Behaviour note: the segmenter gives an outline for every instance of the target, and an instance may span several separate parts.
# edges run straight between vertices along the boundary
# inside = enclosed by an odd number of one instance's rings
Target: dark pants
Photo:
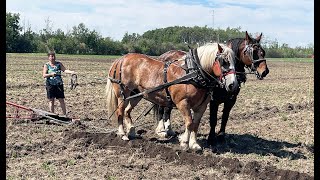
[[[54,85],[46,84],[47,98],[50,99],[56,98],[57,99],[61,98],[65,98],[64,94],[64,90],[63,85]]]

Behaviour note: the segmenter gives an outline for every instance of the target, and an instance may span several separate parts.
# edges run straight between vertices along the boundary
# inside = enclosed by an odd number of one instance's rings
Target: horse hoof
[[[219,133],[217,136],[217,141],[221,143],[221,142],[225,142],[225,133]]]
[[[139,138],[141,136],[133,135],[127,135],[128,139],[130,140]]]
[[[129,141],[130,139],[127,137],[129,136],[123,135],[121,139],[125,141]]]
[[[209,136],[207,140],[207,145],[212,146],[216,145],[216,141],[217,141],[215,137],[213,137]]]
[[[216,135],[219,136],[223,136],[224,137],[225,136],[225,132],[220,132]]]
[[[133,125],[132,127],[130,127],[128,132],[127,135],[128,137],[135,138],[136,137],[135,128]]]
[[[168,137],[167,132],[163,131],[159,132],[156,132],[157,135],[161,138],[167,138]]]
[[[216,145],[216,141],[214,140],[207,140],[207,145],[210,146],[215,146]]]
[[[176,133],[172,130],[168,130],[167,133],[168,136],[176,136]]]
[[[179,142],[183,143],[182,142],[188,143],[189,142],[188,139],[184,138],[184,134],[182,134],[178,136],[178,137]],[[185,139],[187,140],[184,140]]]
[[[200,145],[196,143],[191,144],[193,145],[189,145],[190,149],[197,151],[201,151],[202,149]]]
[[[123,132],[118,132],[115,134],[119,137],[121,137],[125,135],[125,133]]]
[[[184,142],[181,142],[180,145],[182,149],[182,150],[186,151],[190,148],[189,147],[188,143]]]

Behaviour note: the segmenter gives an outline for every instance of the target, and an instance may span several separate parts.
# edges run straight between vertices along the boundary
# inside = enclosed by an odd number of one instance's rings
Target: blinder
[[[235,70],[230,69],[228,65],[228,68],[227,68],[224,66],[225,62],[225,61],[221,54],[219,53],[217,53],[215,61],[220,63],[221,73],[221,77],[220,75],[219,79],[221,82],[222,78],[229,74],[234,74],[236,73]]]
[[[264,51],[261,48],[261,47],[259,43],[247,44],[247,41],[245,47],[244,51],[244,55],[248,55],[252,63],[251,62],[251,67],[249,68],[253,71],[256,71],[256,67],[258,66],[260,62],[265,61],[267,60],[265,58],[261,59],[260,59],[259,55],[254,56],[254,51],[258,51],[257,53],[258,55],[260,49],[260,51]]]
[[[217,53],[215,59],[215,61],[213,67],[214,69],[219,68],[220,69],[219,74],[222,74],[223,72],[223,68],[224,70],[223,65],[224,60],[221,54],[219,53]]]

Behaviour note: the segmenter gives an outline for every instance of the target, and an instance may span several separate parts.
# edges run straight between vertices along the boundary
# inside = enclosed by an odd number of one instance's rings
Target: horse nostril
[[[261,76],[264,77],[266,77],[269,72],[269,70],[267,68],[262,74]]]
[[[227,87],[231,90],[233,88],[233,84],[231,84]]]

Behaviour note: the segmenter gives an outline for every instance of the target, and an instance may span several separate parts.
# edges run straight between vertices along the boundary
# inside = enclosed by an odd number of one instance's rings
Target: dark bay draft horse
[[[201,82],[196,81],[200,78],[207,79],[208,83],[212,82],[220,84],[222,79],[225,87],[229,87],[228,91],[235,91],[238,87],[235,73],[234,54],[231,48],[224,45],[220,46],[217,42],[212,44],[203,46],[194,49],[197,59],[186,63],[185,62],[167,63],[162,62],[143,54],[131,53],[124,56],[114,61],[109,71],[109,76],[106,87],[107,105],[108,111],[118,123],[118,130],[117,134],[121,136],[123,140],[128,140],[135,137],[135,129],[130,114],[132,110],[138,103],[143,98],[163,107],[177,107],[183,117],[185,124],[185,133],[179,136],[180,144],[183,148],[199,150],[201,147],[197,142],[197,133],[201,117],[205,111],[210,100],[209,91]],[[196,78],[191,79],[165,87],[163,84],[176,81],[191,74],[197,74]],[[187,67],[190,62],[196,62],[196,67],[201,73],[197,73],[198,71]],[[124,129],[123,118],[125,120],[126,134]],[[153,88],[158,90],[152,91]]]
[[[235,53],[236,66],[237,78],[239,84],[239,88],[231,93],[226,91],[223,88],[217,87],[213,89],[214,92],[211,97],[210,106],[210,125],[211,129],[208,138],[208,144],[213,145],[216,141],[217,136],[220,140],[224,139],[226,126],[229,116],[230,112],[236,101],[238,93],[240,92],[241,83],[245,83],[246,79],[245,67],[249,68],[249,71],[254,72],[257,78],[258,79],[262,80],[269,72],[266,62],[264,49],[261,47],[260,42],[262,36],[262,32],[256,39],[251,38],[246,31],[246,38],[237,38],[229,40],[227,44],[228,47],[232,48]],[[172,108],[166,107],[155,106],[154,110],[157,117],[158,123],[156,130],[157,134],[162,137],[171,136],[175,134],[171,128],[170,119],[170,115]],[[188,52],[177,50],[171,50],[161,55],[158,59],[165,62],[170,61],[179,60],[183,60]],[[217,124],[217,116],[218,108],[221,103],[224,103],[223,111],[221,127],[216,137],[215,128]]]

